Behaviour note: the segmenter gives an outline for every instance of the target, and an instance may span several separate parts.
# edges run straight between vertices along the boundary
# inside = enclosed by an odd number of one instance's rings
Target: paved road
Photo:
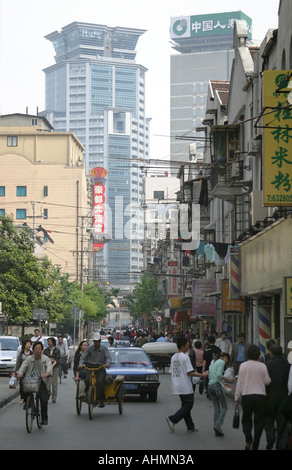
[[[20,405],[18,397],[0,410],[0,449],[13,450],[25,449],[30,450],[100,450],[104,451],[145,450],[183,451],[206,450],[242,450],[244,446],[244,437],[242,431],[232,429],[232,423],[234,403],[229,397],[229,409],[226,416],[224,428],[225,437],[215,437],[213,430],[213,405],[204,395],[195,394],[195,403],[192,414],[199,431],[194,433],[187,433],[184,422],[177,423],[174,434],[168,428],[165,417],[177,410],[179,403],[178,397],[171,395],[171,381],[168,373],[160,374],[161,383],[156,404],[137,397],[130,398],[125,401],[123,414],[119,415],[117,405],[108,405],[103,409],[96,408],[93,421],[89,420],[87,407],[84,403],[79,417],[75,409],[75,385],[70,371],[67,379],[63,381],[59,388],[58,400],[56,404],[49,403],[49,425],[40,430],[34,428],[31,434],[26,433],[24,411]],[[264,450],[266,442],[263,434],[260,448]]]

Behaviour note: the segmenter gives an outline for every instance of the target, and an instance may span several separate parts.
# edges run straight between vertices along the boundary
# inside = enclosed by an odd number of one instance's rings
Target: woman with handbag
[[[235,402],[237,403],[241,397],[242,408],[243,412],[242,417],[242,426],[246,441],[245,450],[257,450],[260,442],[260,438],[264,428],[266,409],[266,386],[270,384],[271,380],[266,365],[260,361],[260,348],[256,345],[250,345],[247,349],[247,361],[240,365],[237,383],[235,393]],[[254,439],[252,439],[252,429],[254,425]]]
[[[217,437],[225,436],[222,430],[224,420],[227,410],[227,402],[226,400],[223,381],[231,383],[235,380],[233,379],[224,377],[224,370],[225,366],[229,363],[230,357],[228,353],[219,353],[216,357],[211,363],[209,367],[209,374],[208,391],[214,407],[214,426],[213,428]]]

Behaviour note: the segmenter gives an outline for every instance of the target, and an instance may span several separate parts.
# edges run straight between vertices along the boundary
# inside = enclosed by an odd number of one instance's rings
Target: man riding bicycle
[[[94,333],[93,338],[93,344],[87,347],[83,353],[80,358],[79,365],[79,369],[85,366],[91,368],[97,368],[104,364],[106,368],[109,368],[111,359],[107,346],[101,345],[101,337],[99,333]],[[104,407],[105,395],[105,387],[104,380],[106,376],[106,372],[104,367],[103,367],[95,372],[97,383],[97,391],[99,398],[99,407]],[[90,378],[92,371],[88,370],[86,371],[85,382],[86,386],[85,391],[87,393],[89,386]],[[75,380],[79,380],[79,370],[76,375]]]

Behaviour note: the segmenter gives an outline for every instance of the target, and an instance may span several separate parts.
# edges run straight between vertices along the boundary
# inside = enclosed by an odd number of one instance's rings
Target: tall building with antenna
[[[189,138],[197,142],[196,157],[202,157],[203,141],[205,134],[199,131],[205,116],[208,87],[209,80],[229,80],[234,56],[233,41],[234,22],[237,18],[246,20],[249,28],[249,38],[251,39],[252,20],[241,11],[223,13],[178,17],[171,18],[170,33],[173,48],[176,52],[171,57],[170,64],[171,68],[170,87],[171,91],[170,128],[171,137],[170,152],[170,160],[185,162],[189,160]]]
[[[106,182],[103,196],[106,207],[103,234],[108,241],[97,255],[97,272],[92,278],[101,277],[112,285],[128,290],[136,280],[135,273],[143,269],[143,257],[140,243],[143,238],[143,217],[136,209],[143,201],[143,177],[139,161],[149,157],[149,120],[145,113],[145,77],[147,69],[136,62],[136,44],[145,30],[86,23],[74,22],[46,36],[53,44],[55,51],[55,64],[45,69],[46,82],[46,110],[39,114],[45,115],[56,131],[73,131],[85,147],[86,170],[88,175],[96,168],[106,169]]]

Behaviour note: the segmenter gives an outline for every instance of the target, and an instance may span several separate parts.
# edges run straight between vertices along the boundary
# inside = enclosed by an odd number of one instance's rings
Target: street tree
[[[164,304],[164,297],[163,293],[160,289],[158,280],[155,275],[143,275],[140,282],[137,283],[133,291],[133,294],[128,295],[126,298],[126,302],[129,309],[131,315],[135,320],[140,319],[147,318],[151,321],[155,321],[155,316],[158,310],[162,308]]]

